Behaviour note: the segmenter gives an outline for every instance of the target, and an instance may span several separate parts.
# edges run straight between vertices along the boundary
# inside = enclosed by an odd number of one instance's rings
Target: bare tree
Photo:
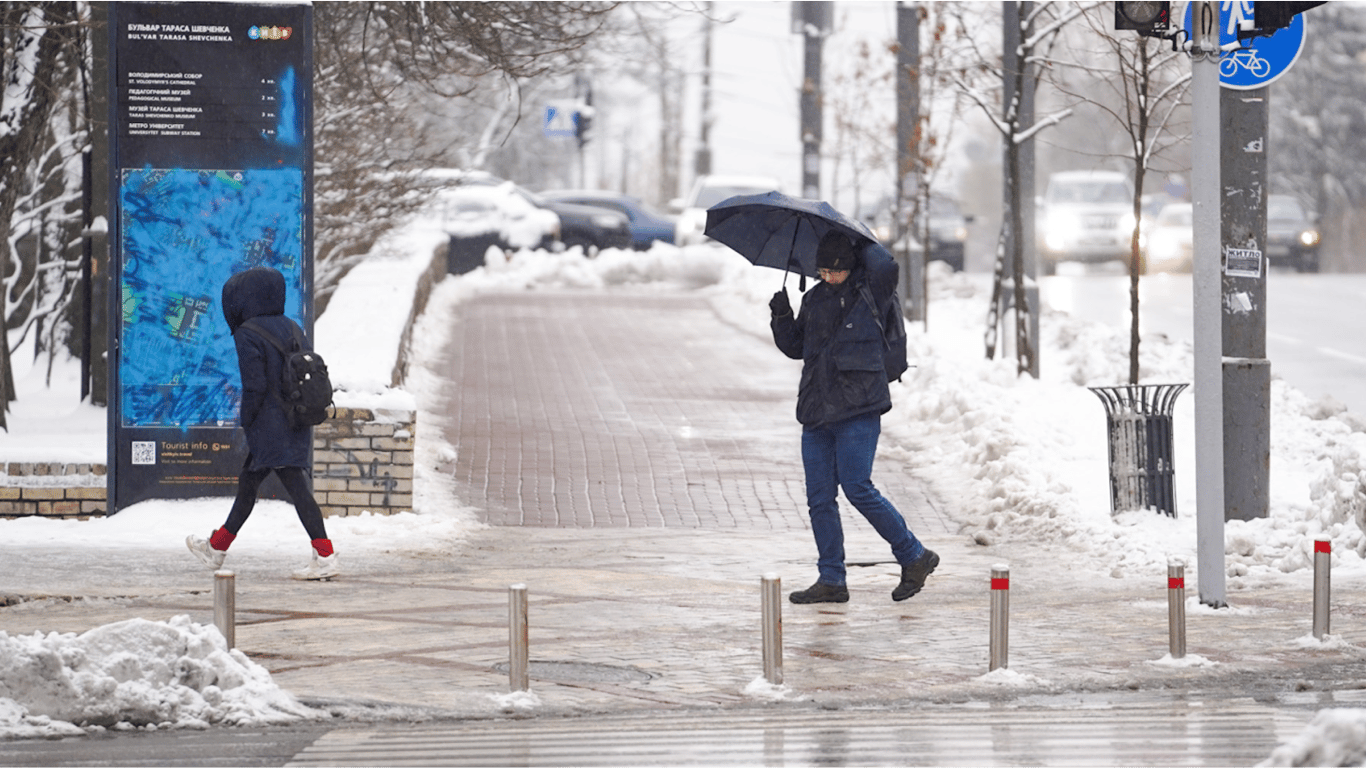
[[[1013,73],[1007,73],[1003,58],[976,52],[977,67],[955,77],[956,83],[965,96],[979,107],[1001,135],[1006,145],[1005,179],[1007,206],[999,237],[985,340],[988,360],[994,357],[1000,321],[999,308],[1005,285],[1006,269],[1010,270],[1013,287],[1016,339],[1017,373],[1033,371],[1036,341],[1031,336],[1024,270],[1022,196],[1033,194],[1033,190],[1022,190],[1020,144],[1033,139],[1039,132],[1071,115],[1072,108],[1065,108],[1029,125],[1023,125],[1020,100],[1025,91],[1025,62],[1032,64],[1036,71],[1035,87],[1046,80],[1051,54],[1058,43],[1060,33],[1089,7],[1097,4],[1015,3],[1021,38],[1015,56],[1016,66]],[[1002,104],[1007,75],[1013,79],[1011,103]],[[963,34],[968,40],[976,39],[964,30]],[[958,24],[966,24],[965,18],[959,15]],[[1008,254],[1006,244],[1013,244]]]
[[[523,84],[581,62],[587,43],[606,31],[614,3],[570,2],[461,2],[439,3],[368,2],[315,4],[315,207],[316,211],[315,284],[322,307],[342,276],[370,250],[379,235],[413,212],[427,199],[417,172],[438,163],[452,151],[477,163],[487,159],[489,148],[501,142],[523,116]],[[464,104],[482,122],[452,130],[451,124],[425,120],[435,102]]]
[[[1142,243],[1143,208],[1142,201],[1146,175],[1159,157],[1188,138],[1185,132],[1176,132],[1178,111],[1185,105],[1191,76],[1185,53],[1173,50],[1169,41],[1113,30],[1107,8],[1092,8],[1084,16],[1088,29],[1087,40],[1098,44],[1099,51],[1082,49],[1083,57],[1068,61],[1054,60],[1055,68],[1075,70],[1085,75],[1075,89],[1064,76],[1056,79],[1056,87],[1069,97],[1095,106],[1119,126],[1133,169],[1133,227],[1130,240],[1130,327],[1129,384],[1139,383],[1139,276],[1146,271]]]
[[[6,290],[0,294],[0,314],[7,319],[3,326],[8,330],[10,293],[15,284],[23,280],[23,269],[16,256],[16,213],[45,205],[25,196],[35,192],[35,179],[48,160],[47,152],[52,134],[48,123],[61,98],[63,67],[73,64],[73,51],[79,53],[76,4],[72,2],[7,2],[0,5],[0,34],[3,38],[2,89],[0,93],[0,228],[7,234],[0,242],[0,263],[5,264]],[[7,428],[6,411],[16,396],[9,342],[0,344],[0,428]],[[30,280],[38,271],[36,263],[30,270]]]

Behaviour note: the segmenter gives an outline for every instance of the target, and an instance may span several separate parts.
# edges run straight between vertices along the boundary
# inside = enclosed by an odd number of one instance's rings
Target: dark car
[[[632,243],[628,217],[624,214],[601,208],[548,199],[515,184],[482,172],[470,172],[459,175],[455,181],[457,185],[470,185],[491,186],[510,185],[511,191],[535,207],[551,211],[559,217],[560,225],[559,238],[565,247],[581,246],[587,255],[595,255],[600,249],[611,248],[629,249]]]
[[[587,190],[545,191],[541,196],[547,200],[596,207],[616,211],[628,217],[633,247],[637,250],[648,250],[655,241],[673,244],[676,226],[674,219],[658,211],[637,197],[605,191]]]
[[[927,222],[923,212],[918,218],[914,231],[902,233],[910,248],[919,250],[919,241],[924,235],[926,222],[928,223],[930,243],[928,261],[942,261],[955,271],[963,271],[965,263],[965,244],[968,234],[968,226],[975,218],[962,213],[956,201],[946,196],[931,195]],[[891,199],[884,199],[861,217],[886,246],[895,250],[891,223],[894,215]]]
[[[1267,220],[1267,239],[1266,254],[1271,265],[1291,266],[1298,272],[1318,272],[1320,236],[1316,222],[1296,198],[1288,195],[1270,195],[1268,199]]]

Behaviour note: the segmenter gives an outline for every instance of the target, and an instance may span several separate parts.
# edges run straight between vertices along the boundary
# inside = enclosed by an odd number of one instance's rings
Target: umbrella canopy
[[[842,231],[857,245],[860,240],[877,242],[876,238],[864,224],[837,211],[826,202],[788,196],[778,192],[737,196],[725,200],[708,209],[704,234],[730,247],[756,265],[791,271],[811,277],[817,276],[816,249],[821,239],[832,229]]]

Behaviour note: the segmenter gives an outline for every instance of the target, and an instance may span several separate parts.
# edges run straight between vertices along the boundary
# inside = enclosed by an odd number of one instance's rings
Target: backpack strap
[[[288,350],[280,339],[256,322],[256,318],[254,317],[243,322],[239,327],[250,330],[259,337],[267,341],[279,351],[282,357],[281,375],[282,379],[288,374],[287,367],[288,357],[292,350]],[[300,351],[305,348],[302,338],[302,329],[291,319],[291,329],[293,340]],[[282,386],[278,384],[270,389],[271,394],[280,405],[288,412],[288,407],[281,393]]]

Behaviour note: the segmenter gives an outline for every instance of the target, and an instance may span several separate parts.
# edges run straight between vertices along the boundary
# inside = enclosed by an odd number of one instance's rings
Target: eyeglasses
[[[850,270],[829,269],[825,268],[818,268],[818,276],[822,278],[842,274],[848,274]]]

